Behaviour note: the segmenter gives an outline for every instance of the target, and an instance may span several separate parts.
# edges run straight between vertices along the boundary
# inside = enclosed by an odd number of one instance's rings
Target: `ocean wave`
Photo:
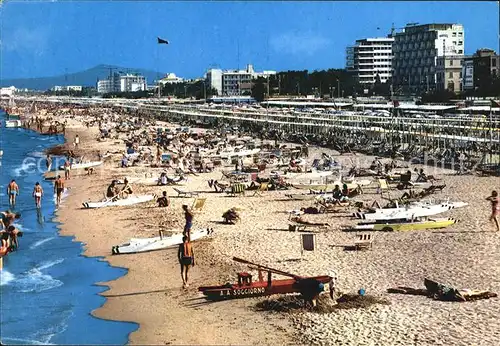
[[[7,344],[16,345],[56,345],[54,344],[36,340],[26,339],[16,338],[4,337],[6,338],[2,338],[2,342],[6,342]]]
[[[46,158],[46,154],[44,152],[36,151],[34,152],[28,153],[27,155],[32,157],[41,158]]]
[[[17,168],[13,169],[13,174],[15,177],[19,177],[24,172],[31,171],[33,167],[36,167],[36,163],[31,161],[24,161],[21,166]]]
[[[16,286],[21,287],[20,292],[25,293],[36,292],[40,292],[52,289],[63,285],[62,281],[55,279],[50,275],[44,274],[36,268],[29,271],[25,276],[20,278],[15,281]]]
[[[42,270],[47,269],[63,262],[65,260],[63,259],[57,259],[57,260],[42,262],[42,264],[35,268],[33,269]]]
[[[34,249],[51,240],[55,239],[55,237],[50,237],[48,238],[42,239],[36,242],[30,246],[30,249]]]
[[[11,273],[4,269],[0,271],[0,286],[3,286],[8,284],[15,279],[15,276]]]

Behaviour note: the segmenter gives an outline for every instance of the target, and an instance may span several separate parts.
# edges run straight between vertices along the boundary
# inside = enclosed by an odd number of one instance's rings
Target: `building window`
[[[456,52],[459,54],[463,54],[463,49],[462,51],[461,49]]]
[[[492,66],[496,66],[497,59],[496,61],[496,59],[492,59]]]
[[[458,41],[458,45],[463,45],[463,41]]]
[[[449,63],[450,66],[453,66],[453,60],[450,60]]]
[[[453,78],[453,72],[449,72],[449,78]]]

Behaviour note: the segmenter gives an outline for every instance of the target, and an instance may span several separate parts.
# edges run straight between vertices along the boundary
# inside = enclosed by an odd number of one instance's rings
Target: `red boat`
[[[330,276],[303,277],[268,267],[256,264],[245,260],[234,257],[233,260],[242,263],[247,264],[253,269],[258,270],[259,276],[259,281],[252,281],[252,275],[246,272],[242,272],[238,273],[238,283],[215,286],[205,286],[198,289],[210,300],[217,300],[232,299],[279,294],[294,293],[300,293],[307,300],[313,301],[321,292],[329,290],[329,284],[334,278]],[[291,279],[272,280],[272,273],[289,277]],[[263,277],[263,272],[267,272],[267,281]]]

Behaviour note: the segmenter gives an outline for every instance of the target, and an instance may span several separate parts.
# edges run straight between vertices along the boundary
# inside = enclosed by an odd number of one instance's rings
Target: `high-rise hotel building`
[[[393,55],[393,83],[394,91],[401,90],[407,92],[417,93],[428,90],[434,90],[437,86],[438,78],[436,73],[440,73],[439,86],[454,85],[460,86],[460,68],[454,65],[449,65],[450,61],[461,63],[460,56],[464,56],[464,30],[462,24],[430,24],[420,25],[408,24],[403,31],[394,34]],[[450,70],[445,68],[449,66]]]
[[[346,52],[346,69],[354,74],[357,81],[361,84],[374,84],[378,75],[380,79],[381,83],[385,83],[392,75],[392,45],[394,41],[393,37],[381,38],[369,38],[357,40],[354,46],[347,47]]]

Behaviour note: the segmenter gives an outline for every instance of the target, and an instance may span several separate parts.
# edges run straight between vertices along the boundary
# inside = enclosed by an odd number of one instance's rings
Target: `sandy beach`
[[[442,302],[424,297],[385,293],[388,288],[398,286],[423,287],[423,278],[430,278],[456,287],[500,291],[500,236],[488,221],[490,206],[485,199],[493,189],[498,189],[498,177],[453,176],[450,171],[426,168],[429,173],[439,176],[446,185],[445,190],[431,197],[470,203],[467,207],[447,212],[445,217],[455,217],[461,221],[448,229],[405,232],[374,232],[373,248],[369,251],[345,251],[339,245],[352,243],[355,235],[341,231],[341,225],[354,225],[356,221],[334,214],[306,215],[306,219],[315,222],[328,222],[330,226],[316,234],[317,246],[315,251],[302,253],[299,232],[288,232],[288,214],[284,211],[312,205],[312,201],[291,201],[284,196],[291,191],[267,191],[261,196],[228,197],[209,188],[207,180],[221,178],[220,170],[189,177],[185,190],[200,192],[207,201],[201,213],[196,214],[193,229],[211,227],[215,233],[210,239],[194,242],[197,265],[192,269],[190,288],[183,290],[175,250],[112,256],[111,247],[126,242],[132,237],[157,236],[160,228],[182,231],[184,222],[181,205],[192,203],[193,199],[177,198],[173,188],[135,185],[134,192],[159,194],[166,189],[171,201],[169,208],[157,208],[153,202],[129,207],[82,209],[82,202],[99,200],[111,180],[144,175],[146,171],[158,175],[160,168],[119,168],[121,155],[113,155],[91,175],[75,171],[66,185],[72,189],[57,213],[62,233],[86,244],[85,256],[101,256],[112,265],[127,268],[129,273],[118,280],[104,283],[111,288],[103,294],[108,299],[103,307],[92,313],[99,318],[139,322],[140,329],[130,336],[130,344],[282,344],[389,345],[493,345],[500,335],[498,318],[500,303],[498,299],[459,303]],[[206,304],[197,291],[197,286],[235,282],[237,272],[247,268],[232,261],[233,255],[300,275],[326,275],[333,269],[338,275],[338,290],[354,293],[363,288],[369,294],[387,299],[391,305],[374,305],[367,308],[340,310],[326,314],[309,311],[286,313],[259,311],[255,305],[266,298],[252,298]],[[123,140],[95,141],[99,130],[95,127],[87,128],[72,118],[66,129],[66,138],[69,146],[77,132],[82,144],[78,151],[95,160],[97,151],[124,150]],[[235,205],[243,209],[241,221],[235,225],[222,224],[222,213]],[[374,188],[368,188],[358,199],[370,202],[379,198]],[[310,158],[326,150],[312,148]],[[358,155],[357,159],[370,163],[373,158]],[[347,165],[350,158],[342,156],[337,158]]]

